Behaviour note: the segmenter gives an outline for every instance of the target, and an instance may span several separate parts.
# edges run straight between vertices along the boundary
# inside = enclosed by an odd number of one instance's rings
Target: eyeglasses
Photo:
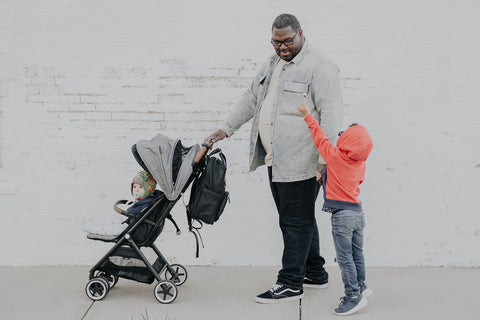
[[[294,39],[298,33],[298,31],[297,31],[294,36],[294,37],[287,39],[283,41],[274,40],[272,37],[271,42],[271,44],[275,47],[281,47],[282,43],[283,44],[288,47],[294,44]]]

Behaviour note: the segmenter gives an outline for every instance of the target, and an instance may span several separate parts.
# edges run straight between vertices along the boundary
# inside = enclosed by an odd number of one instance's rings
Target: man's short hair
[[[300,24],[298,20],[294,15],[288,14],[282,14],[275,18],[275,19],[272,25],[272,31],[274,28],[279,29],[285,28],[289,26],[296,32],[300,30],[301,28]]]

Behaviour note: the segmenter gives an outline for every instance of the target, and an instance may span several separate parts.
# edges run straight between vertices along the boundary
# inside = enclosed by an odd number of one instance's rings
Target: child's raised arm
[[[319,125],[318,121],[313,118],[306,106],[305,102],[303,102],[298,105],[297,109],[306,117],[304,119],[310,130],[314,144],[321,155],[327,163],[327,166],[330,157],[335,151],[336,147],[332,145],[332,144],[329,140],[324,132]]]
[[[302,103],[301,103],[297,106],[297,110],[305,117],[309,115],[310,113],[309,109],[307,108],[306,103],[304,100]]]

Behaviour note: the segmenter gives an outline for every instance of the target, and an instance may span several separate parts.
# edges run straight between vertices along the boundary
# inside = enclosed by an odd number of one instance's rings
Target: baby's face
[[[132,194],[135,200],[141,200],[143,197],[145,193],[145,191],[141,185],[137,183],[134,183],[133,186]]]

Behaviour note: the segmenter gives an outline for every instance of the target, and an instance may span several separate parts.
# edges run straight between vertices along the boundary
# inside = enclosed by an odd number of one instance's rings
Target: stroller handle
[[[118,200],[120,201],[116,201],[113,207],[114,210],[118,213],[131,218],[135,218],[136,216],[118,207],[118,205],[123,204],[125,204],[129,201],[125,200]]]
[[[211,149],[214,143],[214,141],[212,138],[207,145],[207,143],[202,143],[202,147],[201,148],[195,157],[193,161],[193,163],[198,164],[202,159],[205,155],[209,149]]]

